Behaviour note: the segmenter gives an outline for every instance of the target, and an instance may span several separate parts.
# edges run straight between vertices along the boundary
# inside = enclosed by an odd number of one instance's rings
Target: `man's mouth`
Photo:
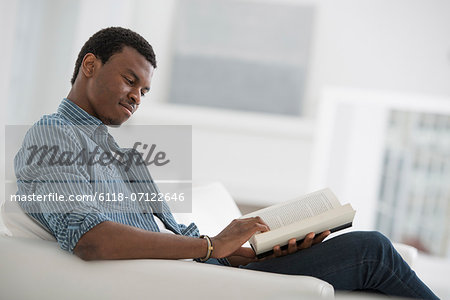
[[[133,106],[127,103],[123,103],[122,102],[118,103],[123,106],[129,113],[130,117],[133,114],[134,110],[135,110]]]

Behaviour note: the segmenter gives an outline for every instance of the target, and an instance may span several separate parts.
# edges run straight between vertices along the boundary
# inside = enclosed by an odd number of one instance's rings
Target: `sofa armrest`
[[[411,246],[405,244],[399,243],[393,243],[394,248],[397,250],[402,257],[408,264],[412,268],[414,264],[417,259],[418,255],[418,250],[415,248]]]
[[[281,275],[185,261],[169,260],[133,260],[85,262],[77,257],[59,249],[56,242],[33,239],[6,237],[0,237],[0,289],[4,299],[119,299],[147,299],[152,298],[175,299],[194,299],[207,296],[216,299],[268,299],[320,298],[332,298],[334,294],[333,286],[314,277]]]
[[[174,213],[174,217],[179,223],[188,224],[191,222],[195,222],[202,234],[206,234],[211,236],[215,236],[227,226],[232,220],[241,216],[240,211],[231,195],[223,184],[219,182],[214,182],[212,183],[198,185],[194,185],[192,189],[192,211],[188,213]]]

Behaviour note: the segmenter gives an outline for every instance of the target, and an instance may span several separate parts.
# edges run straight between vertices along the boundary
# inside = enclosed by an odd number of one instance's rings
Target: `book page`
[[[273,230],[290,224],[325,212],[341,205],[340,204],[333,194],[328,189],[324,189],[294,200],[254,212],[243,217],[259,216],[268,224],[271,230]]]
[[[301,220],[284,227],[255,235],[250,239],[250,243],[257,253],[258,254],[271,250],[273,246],[278,244],[281,246],[286,245],[288,240],[295,237],[298,240],[303,239],[307,233],[312,232],[317,233],[332,229],[334,230],[343,225],[348,225],[346,227],[350,226],[355,216],[355,212],[349,203],[334,209],[333,209],[307,219]]]

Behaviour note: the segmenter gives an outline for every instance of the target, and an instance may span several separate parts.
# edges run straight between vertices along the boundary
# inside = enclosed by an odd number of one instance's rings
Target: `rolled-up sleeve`
[[[86,211],[81,211],[79,212],[73,212],[64,214],[56,213],[45,213],[44,217],[49,226],[49,228],[53,233],[58,243],[62,249],[72,253],[80,238],[87,232],[100,223],[111,219],[102,213],[93,213]]]

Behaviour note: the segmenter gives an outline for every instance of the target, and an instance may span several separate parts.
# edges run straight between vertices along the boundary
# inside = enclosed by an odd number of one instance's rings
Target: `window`
[[[392,110],[389,116],[381,179],[376,227],[394,239],[409,243],[424,251],[434,254],[444,256],[450,256],[449,234],[450,230],[450,191],[448,187],[450,176],[450,116],[438,114]]]
[[[301,115],[305,86],[314,15],[314,7],[310,5],[300,5],[238,1],[180,0],[177,4],[175,23],[174,58],[172,68],[169,102],[192,105],[297,116]]]

